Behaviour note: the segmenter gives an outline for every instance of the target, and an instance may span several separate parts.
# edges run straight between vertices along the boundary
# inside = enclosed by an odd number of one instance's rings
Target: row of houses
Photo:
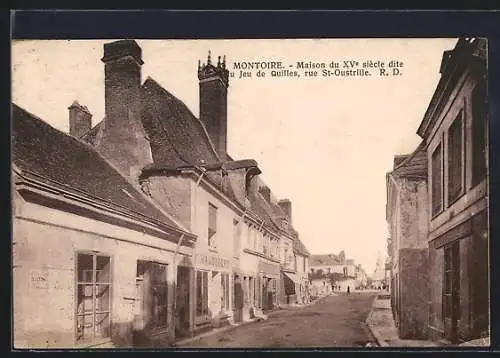
[[[350,290],[367,287],[368,278],[364,269],[352,259],[347,259],[344,250],[338,254],[312,255],[309,258],[309,278],[311,285],[311,289],[313,296],[328,294],[335,290],[342,291],[347,291],[349,286]]]
[[[104,44],[105,118],[93,126],[90,110],[76,101],[69,108],[69,134],[58,131],[33,114],[14,104],[12,109],[13,319],[14,346],[18,347],[86,347],[158,345],[226,324],[242,322],[285,304],[307,302],[309,254],[292,225],[292,202],[286,199],[278,200],[262,179],[258,163],[253,159],[234,160],[227,152],[227,94],[230,76],[224,59],[213,63],[210,54],[206,64],[198,64],[200,111],[199,119],[177,98],[151,78],[141,80],[142,50],[134,40],[121,40]]]
[[[417,133],[422,139],[421,144],[410,155],[398,155],[394,157],[394,168],[387,176],[387,217],[390,235],[388,245],[391,273],[391,296],[393,312],[400,336],[404,338],[422,338],[459,342],[489,336],[489,210],[488,199],[489,187],[488,164],[487,60],[487,44],[485,39],[462,38],[457,41],[455,48],[443,54],[440,71],[441,77]]]

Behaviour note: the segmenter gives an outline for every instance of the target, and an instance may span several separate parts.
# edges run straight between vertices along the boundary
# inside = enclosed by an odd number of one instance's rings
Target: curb
[[[372,307],[365,321],[365,323],[368,328],[368,329],[380,347],[390,347],[388,343],[384,341],[376,331],[372,328],[371,319],[372,316],[374,311],[373,305],[375,301],[377,299],[376,296],[372,302]]]

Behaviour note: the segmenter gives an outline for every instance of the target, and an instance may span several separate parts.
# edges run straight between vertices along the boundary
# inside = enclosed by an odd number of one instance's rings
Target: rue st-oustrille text
[[[296,61],[288,63],[281,61],[240,61],[234,62],[230,76],[237,79],[260,78],[267,78],[271,77],[284,78],[297,78],[304,77],[308,78],[321,77],[369,77],[373,76],[386,77],[401,76],[403,73],[402,69],[404,65],[403,61],[396,59],[383,60],[379,59],[358,60],[354,59],[347,60],[315,61]]]

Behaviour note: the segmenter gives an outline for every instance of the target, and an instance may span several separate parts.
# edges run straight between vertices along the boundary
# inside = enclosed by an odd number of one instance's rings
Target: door
[[[177,275],[176,316],[176,333],[179,337],[183,337],[187,335],[189,331],[190,314],[189,303],[190,275],[190,269],[186,267],[179,266],[177,271]]]
[[[445,246],[444,251],[444,275],[443,298],[443,314],[444,320],[445,338],[452,342],[458,342],[458,321],[460,318],[460,273],[459,250],[459,240],[449,245]]]
[[[233,306],[234,314],[234,319],[235,323],[242,322],[243,318],[244,295],[244,292],[242,283],[241,276],[237,275],[234,275],[234,282],[233,280],[234,290],[233,294],[234,300]]]

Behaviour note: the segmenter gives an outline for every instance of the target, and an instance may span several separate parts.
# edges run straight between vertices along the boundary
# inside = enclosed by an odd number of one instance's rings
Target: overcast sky
[[[143,81],[149,75],[185,103],[198,117],[199,101],[197,73],[198,60],[206,61],[207,51],[211,49],[213,61],[220,55],[226,55],[228,69],[232,70],[235,61],[279,61],[293,65],[298,61],[328,62],[335,61],[396,60],[404,62],[401,76],[384,78],[378,76],[353,78],[328,77],[312,78],[235,78],[231,78],[228,96],[228,150],[235,159],[255,158],[263,172],[261,176],[278,198],[288,198],[292,201],[293,223],[305,245],[312,254],[346,252],[346,256],[362,264],[369,274],[373,272],[377,255],[386,255],[387,224],[385,220],[386,186],[385,173],[391,169],[394,155],[412,152],[420,142],[416,132],[439,79],[439,67],[443,51],[454,48],[457,39],[348,39],[342,40],[317,39],[313,40],[153,40],[137,40],[143,51]],[[104,117],[104,66],[101,61],[104,41],[62,41],[15,41],[12,48],[13,78],[13,101],[62,131],[68,132],[68,106],[76,99],[93,113],[93,125]]]

